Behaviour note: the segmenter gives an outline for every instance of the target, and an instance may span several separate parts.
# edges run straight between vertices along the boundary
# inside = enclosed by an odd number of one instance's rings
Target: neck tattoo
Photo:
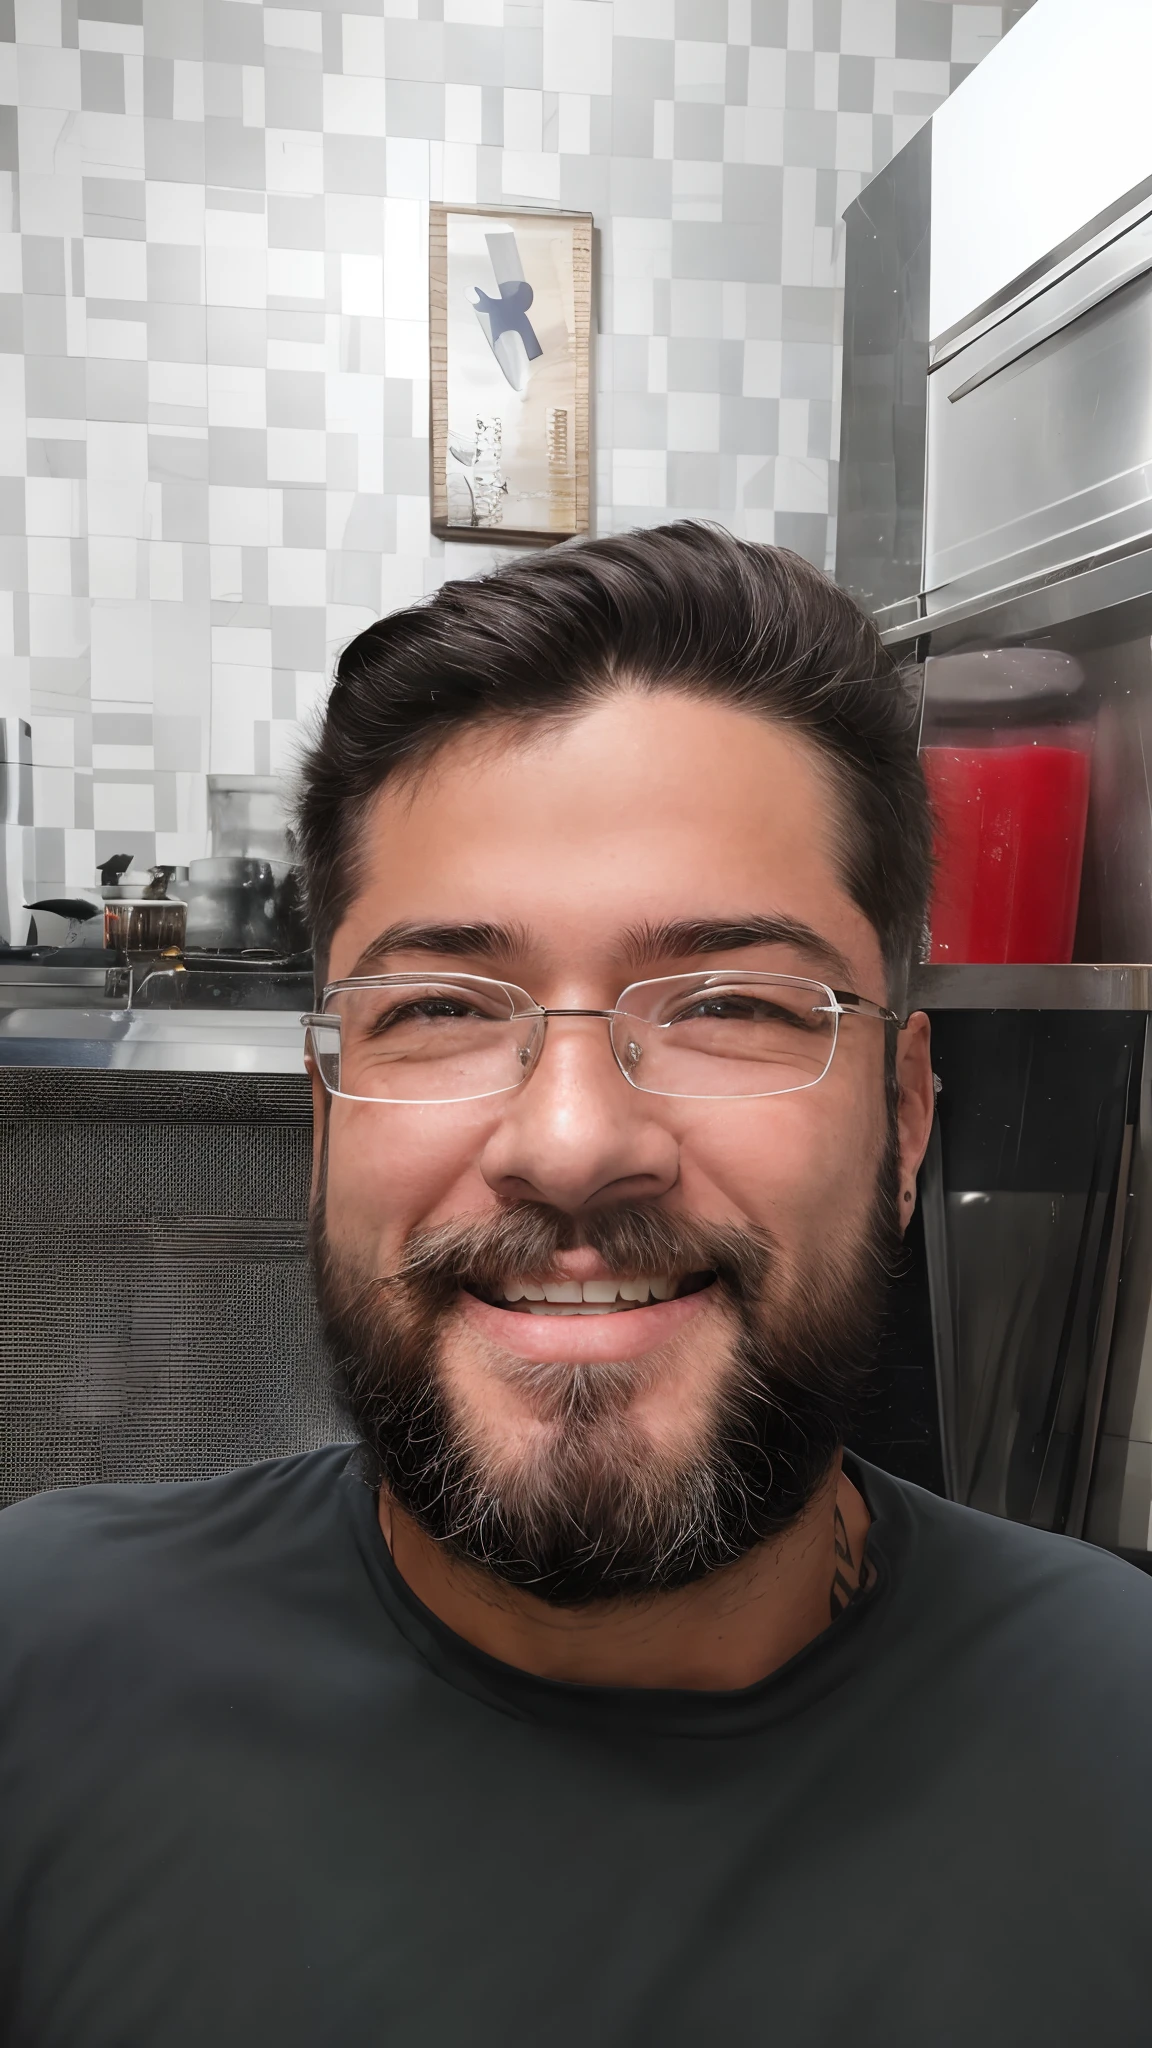
[[[871,1583],[871,1571],[862,1548],[860,1558],[854,1558],[842,1512],[838,1502],[834,1509],[834,1538],[835,1566],[830,1592],[830,1618],[834,1622]]]

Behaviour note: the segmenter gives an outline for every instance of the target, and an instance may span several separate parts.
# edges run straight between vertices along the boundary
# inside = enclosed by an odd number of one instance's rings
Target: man
[[[309,1030],[316,1122],[314,1266],[335,1365],[360,1441],[194,1485],[91,1488],[28,1502],[0,1519],[0,1895],[6,1939],[2,2040],[22,2048],[188,2048],[219,2044],[674,2048],[733,2042],[795,2048],[1133,2048],[1150,2034],[1147,1704],[1152,1692],[1152,1588],[1104,1553],[952,1507],[842,1455],[933,1115],[927,1020],[903,1007],[923,918],[931,839],[909,697],[869,623],[806,563],[698,526],[675,527],[541,555],[377,624],[347,648],[304,782],[299,834],[323,992]]]

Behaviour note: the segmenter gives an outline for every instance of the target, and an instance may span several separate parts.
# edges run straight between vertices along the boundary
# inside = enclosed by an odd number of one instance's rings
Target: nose
[[[540,1201],[570,1213],[608,1201],[653,1200],[675,1186],[679,1172],[679,1145],[661,1110],[661,1099],[628,1086],[614,1060],[604,1020],[566,1018],[549,1022],[546,1041],[536,1067],[523,1087],[507,1097],[507,1107],[484,1147],[479,1165],[489,1186],[503,1198]]]

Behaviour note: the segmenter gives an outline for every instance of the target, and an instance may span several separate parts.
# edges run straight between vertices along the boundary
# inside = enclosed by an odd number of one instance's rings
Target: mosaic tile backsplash
[[[241,0],[0,0],[0,711],[32,718],[35,888],[86,885],[111,851],[181,864],[205,851],[207,772],[286,773],[342,643],[378,614],[497,559],[499,549],[434,540],[428,531],[427,201],[558,205],[594,213],[597,232],[594,530],[604,532],[693,513],[829,561],[837,431],[840,216],[845,206],[1025,8],[931,0],[384,0],[363,9]]]

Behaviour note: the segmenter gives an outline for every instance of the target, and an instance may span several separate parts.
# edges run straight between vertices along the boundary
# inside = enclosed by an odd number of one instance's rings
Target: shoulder
[[[0,1512],[0,1630],[7,1638],[20,1624],[93,1617],[146,1592],[173,1587],[203,1573],[213,1559],[282,1555],[288,1529],[303,1531],[333,1501],[353,1453],[346,1443],[317,1451],[234,1470],[207,1481],[146,1484],[101,1484],[37,1494]]]
[[[878,1551],[891,1556],[894,1583],[893,1616],[921,1645],[950,1643],[971,1662],[1014,1669],[1022,1686],[1068,1684],[1078,1691],[1119,1684],[1144,1701],[1152,1684],[1152,1576],[1096,1546],[951,1503],[861,1464],[861,1476],[873,1514]]]

